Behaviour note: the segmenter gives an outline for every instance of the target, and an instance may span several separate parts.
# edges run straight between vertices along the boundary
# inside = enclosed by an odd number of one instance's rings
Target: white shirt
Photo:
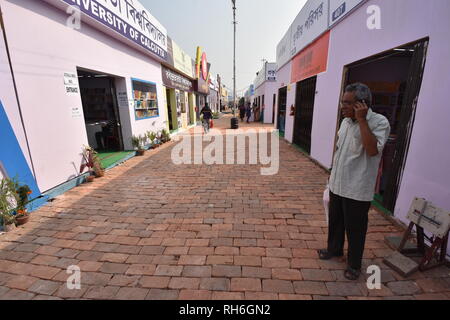
[[[390,132],[390,125],[388,120],[382,115],[376,113],[369,109],[367,116],[368,125],[371,131],[377,140],[378,155],[373,157],[369,156],[363,146],[359,123],[349,118],[345,118],[342,123],[338,133],[338,140],[329,185],[331,192],[342,197],[360,201],[372,201],[373,199],[378,171],[383,149],[388,139]]]

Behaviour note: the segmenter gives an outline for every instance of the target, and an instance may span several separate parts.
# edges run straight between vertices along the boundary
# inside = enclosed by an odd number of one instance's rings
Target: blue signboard
[[[332,19],[333,23],[335,21],[344,14],[345,14],[346,10],[346,3],[344,2],[341,6],[336,9],[332,14]]]

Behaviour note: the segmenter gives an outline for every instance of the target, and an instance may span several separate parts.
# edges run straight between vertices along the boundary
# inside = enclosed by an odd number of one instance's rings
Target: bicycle
[[[203,119],[202,124],[204,131],[205,135],[206,134],[209,132],[210,128],[210,120],[208,119]]]

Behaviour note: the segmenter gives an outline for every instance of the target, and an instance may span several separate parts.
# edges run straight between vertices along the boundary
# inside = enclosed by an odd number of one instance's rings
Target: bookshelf
[[[159,111],[157,97],[156,84],[151,83],[142,81],[134,80],[132,81],[133,87],[134,107],[136,120],[140,120],[159,116]]]

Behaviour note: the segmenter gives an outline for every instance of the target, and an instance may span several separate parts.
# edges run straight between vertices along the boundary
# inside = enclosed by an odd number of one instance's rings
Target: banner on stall
[[[113,30],[125,38],[133,42],[152,54],[165,61],[167,58],[167,32],[163,26],[151,15],[139,1],[135,0],[46,0],[47,2],[55,4],[63,2],[79,9],[83,13],[109,29]]]
[[[326,33],[306,48],[293,59],[292,62],[291,83],[295,83],[311,77],[323,72],[327,70],[328,55],[329,45],[330,33],[329,31]]]

